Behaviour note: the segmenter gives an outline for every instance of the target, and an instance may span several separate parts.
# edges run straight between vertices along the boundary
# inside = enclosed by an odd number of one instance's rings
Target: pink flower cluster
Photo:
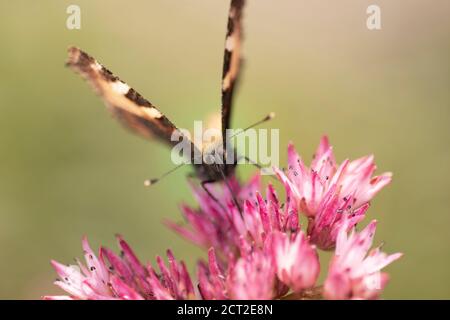
[[[306,167],[292,145],[288,146],[288,167],[286,171],[274,168],[284,190],[285,198],[282,203],[271,183],[267,186],[264,197],[260,192],[260,177],[255,175],[247,185],[241,185],[235,177],[230,178],[227,185],[218,183],[209,189],[213,197],[198,186],[191,186],[199,208],[184,206],[181,210],[187,223],[181,225],[168,221],[167,225],[188,240],[208,250],[208,260],[198,262],[195,285],[184,263],[176,260],[171,251],[167,251],[167,264],[161,257],[157,257],[158,272],[150,265],[142,264],[125,241],[118,237],[121,256],[106,248],[101,248],[97,257],[84,237],[83,246],[86,264],[67,266],[51,261],[60,278],[55,284],[67,292],[68,296],[45,296],[46,299],[285,299],[291,298],[304,299],[320,298],[333,299],[377,299],[387,283],[388,276],[380,270],[400,257],[400,253],[387,255],[378,248],[370,250],[377,223],[373,221],[359,233],[355,226],[364,218],[371,198],[391,181],[391,173],[373,177],[376,168],[372,155],[352,161],[346,160],[337,166],[329,141],[325,136],[321,141],[310,167]],[[317,250],[335,250],[323,286],[317,283],[321,267]],[[306,230],[301,230],[300,215],[304,215],[308,223]],[[238,200],[239,208],[235,205],[234,197]]]

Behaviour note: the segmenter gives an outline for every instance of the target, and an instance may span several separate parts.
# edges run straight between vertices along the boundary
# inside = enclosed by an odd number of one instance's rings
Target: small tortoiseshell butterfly
[[[161,111],[132,88],[99,63],[92,57],[78,48],[70,47],[67,65],[87,80],[104,101],[107,106],[121,123],[130,130],[146,138],[156,138],[165,143],[172,146],[178,143],[178,141],[171,141],[171,136],[178,129]],[[230,128],[230,121],[232,110],[233,95],[240,72],[241,58],[242,22],[242,13],[245,0],[232,0],[230,5],[225,43],[222,81],[221,114],[222,136],[221,146],[226,146],[226,130]],[[191,158],[196,174],[206,191],[205,184],[224,180],[233,174],[237,161],[228,164],[225,160],[227,149],[220,154],[224,161],[220,163],[207,164],[203,161],[199,164],[195,164],[193,158],[196,151],[200,153],[205,151],[190,141],[193,152]],[[154,183],[159,179],[155,179],[146,181],[147,186]],[[270,114],[263,121],[270,119],[274,115]]]

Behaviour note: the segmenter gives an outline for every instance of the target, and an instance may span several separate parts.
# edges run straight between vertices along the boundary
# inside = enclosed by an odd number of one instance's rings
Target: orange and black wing
[[[245,2],[244,0],[232,0],[230,6],[228,18],[227,31],[225,42],[224,59],[223,65],[222,84],[222,132],[224,145],[225,147],[226,129],[230,129],[231,114],[232,112],[233,96],[239,76],[241,64],[241,57],[242,27],[242,13]]]
[[[146,138],[156,138],[165,143],[171,145],[175,145],[179,141],[171,141],[171,135],[178,130],[176,126],[150,102],[144,98],[136,91],[99,63],[92,57],[78,48],[72,46],[69,50],[69,57],[67,63],[69,67],[86,79],[100,96],[116,118],[128,129]]]

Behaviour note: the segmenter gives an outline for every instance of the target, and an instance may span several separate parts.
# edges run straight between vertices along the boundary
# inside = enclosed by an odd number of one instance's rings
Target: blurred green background
[[[143,260],[151,261],[169,247],[191,267],[202,252],[161,225],[162,218],[180,220],[179,205],[182,201],[193,202],[185,180],[188,167],[150,189],[143,188],[143,179],[156,176],[172,167],[169,149],[126,133],[109,115],[100,101],[80,78],[64,67],[67,46],[77,45],[93,55],[156,105],[180,127],[192,128],[193,121],[203,119],[219,109],[220,79],[228,1],[192,0],[113,1],[109,0],[33,1],[0,1],[0,275],[0,298],[40,298],[43,294],[62,293],[52,283],[56,276],[48,263],[51,258],[68,263],[81,254],[80,238],[85,233],[95,247],[102,244],[115,248],[114,233],[122,233]],[[281,164],[286,163],[285,147],[291,139],[305,158],[309,159],[324,132],[329,135],[339,161],[375,153],[379,171],[394,171],[394,182],[375,198],[367,219],[378,218],[377,244],[384,240],[387,252],[404,252],[405,256],[386,270],[392,275],[383,298],[450,298],[450,218],[449,207],[450,167],[449,130],[450,102],[450,3],[445,0],[426,1],[348,0],[343,1],[249,0],[245,15],[245,69],[236,103],[233,127],[243,127],[259,119],[270,111],[275,111],[278,117],[266,127],[280,128]],[[366,7],[377,3],[382,9],[382,31],[369,31],[366,27]],[[70,3],[81,6],[81,30],[66,30],[66,8]],[[255,170],[244,167],[238,171],[243,178],[247,177]]]

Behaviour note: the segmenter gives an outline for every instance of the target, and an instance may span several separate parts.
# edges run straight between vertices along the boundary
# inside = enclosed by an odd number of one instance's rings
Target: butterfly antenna
[[[182,163],[171,169],[160,176],[159,178],[147,179],[144,182],[144,186],[148,187],[155,184],[165,177],[174,172],[178,169],[185,165],[187,163]]]
[[[275,117],[275,113],[274,112],[270,112],[267,116],[253,124],[243,129],[229,137],[230,139],[246,131],[263,123],[273,119]]]

